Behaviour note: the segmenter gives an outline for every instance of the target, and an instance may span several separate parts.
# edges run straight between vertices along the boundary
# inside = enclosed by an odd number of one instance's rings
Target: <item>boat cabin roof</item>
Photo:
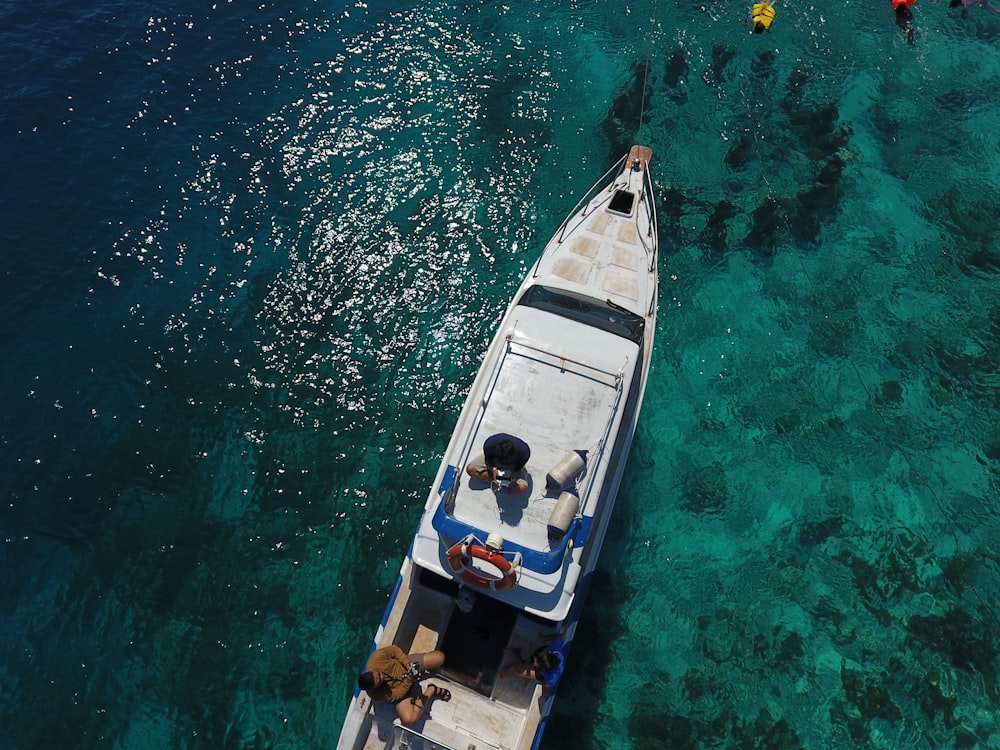
[[[604,330],[537,307],[517,304],[507,317],[506,336],[496,341],[488,354],[494,368],[473,385],[481,408],[462,415],[464,440],[450,445],[438,491],[443,501],[424,517],[414,542],[414,560],[450,578],[443,539],[456,541],[473,532],[482,543],[491,532],[504,538],[503,551],[521,553],[521,569],[517,587],[493,595],[552,619],[561,619],[572,601],[581,558],[609,466],[610,451],[621,420],[627,394],[641,350],[622,321],[609,321]],[[499,431],[516,435],[528,443],[532,454],[525,469],[529,485],[527,492],[512,495],[467,476],[465,466],[481,453],[484,440]],[[579,514],[563,538],[551,539],[547,526],[561,492],[546,489],[546,475],[572,450],[588,451],[587,466],[576,483],[581,505]]]

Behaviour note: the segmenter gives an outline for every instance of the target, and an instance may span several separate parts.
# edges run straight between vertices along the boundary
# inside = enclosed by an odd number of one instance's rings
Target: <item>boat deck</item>
[[[499,701],[484,701],[476,691],[438,676],[430,676],[422,685],[435,684],[450,689],[452,696],[450,701],[433,700],[425,717],[409,728],[455,750],[465,750],[469,736],[479,739],[484,743],[479,747],[511,748],[517,745],[526,709],[518,709]],[[392,727],[398,716],[394,705],[386,703],[372,705],[373,718],[369,740],[364,746],[364,750],[383,750],[392,732]],[[528,688],[522,688],[534,692],[534,687],[528,680],[518,679]]]
[[[499,533],[506,541],[531,550],[549,550],[547,523],[559,494],[546,491],[546,475],[570,450],[588,450],[593,462],[598,458],[622,392],[617,374],[575,363],[512,342],[480,421],[466,453],[457,464],[462,467],[479,453],[486,438],[498,432],[510,432],[524,439],[531,449],[531,457],[525,469],[529,483],[527,492],[512,495],[503,490],[496,490],[463,474],[455,496],[452,514],[459,521],[481,528],[487,519],[493,523],[484,530]],[[591,474],[584,475],[578,488],[583,499],[586,495]]]
[[[549,700],[535,681],[514,677],[500,677],[501,667],[511,659],[502,650],[510,647],[527,655],[539,645],[541,636],[548,632],[537,622],[522,616],[515,610],[485,597],[478,597],[470,614],[462,613],[455,606],[451,582],[440,579],[430,588],[434,574],[419,576],[412,566],[403,575],[399,592],[401,600],[410,600],[414,606],[396,608],[386,624],[383,636],[411,654],[440,649],[448,656],[443,668],[421,679],[422,687],[432,684],[447,688],[452,694],[451,701],[434,700],[421,720],[408,728],[434,740],[435,746],[466,750],[470,736],[479,740],[478,749],[520,747],[526,726],[530,732],[541,716],[544,701]],[[355,718],[364,729],[357,750],[383,750],[393,734],[393,725],[398,718],[395,707],[387,703],[374,703],[362,692],[354,705]]]

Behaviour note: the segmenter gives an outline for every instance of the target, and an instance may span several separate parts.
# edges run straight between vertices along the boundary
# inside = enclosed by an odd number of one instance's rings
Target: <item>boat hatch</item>
[[[393,727],[392,736],[386,746],[386,750],[452,750],[439,741],[428,738],[418,732],[396,723]]]
[[[633,208],[636,196],[634,192],[618,189],[615,193],[608,206],[608,211],[625,216],[630,216]]]

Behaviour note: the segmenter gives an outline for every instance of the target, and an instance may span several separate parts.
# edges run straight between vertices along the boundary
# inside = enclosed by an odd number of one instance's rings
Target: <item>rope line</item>
[[[638,142],[638,137],[642,127],[646,101],[647,85],[651,68],[652,52],[652,42],[657,15],[658,4],[658,0],[654,0],[652,14],[650,18],[650,29],[647,38],[647,56],[644,71],[639,116],[636,131],[635,141]]]

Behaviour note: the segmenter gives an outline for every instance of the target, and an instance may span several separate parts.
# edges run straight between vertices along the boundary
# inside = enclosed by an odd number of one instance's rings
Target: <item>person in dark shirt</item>
[[[527,475],[524,468],[530,457],[530,448],[524,441],[515,436],[504,433],[496,433],[485,440],[483,453],[472,460],[466,468],[468,476],[491,485],[496,489],[503,489],[509,494],[519,494],[528,491]]]
[[[519,651],[508,649],[504,650],[515,657],[514,661],[503,668],[500,674],[501,678],[518,677],[535,680],[541,683],[546,688],[551,690],[556,686],[564,670],[563,650],[566,645],[561,634],[555,634],[549,637],[550,642],[537,648],[526,660]]]

